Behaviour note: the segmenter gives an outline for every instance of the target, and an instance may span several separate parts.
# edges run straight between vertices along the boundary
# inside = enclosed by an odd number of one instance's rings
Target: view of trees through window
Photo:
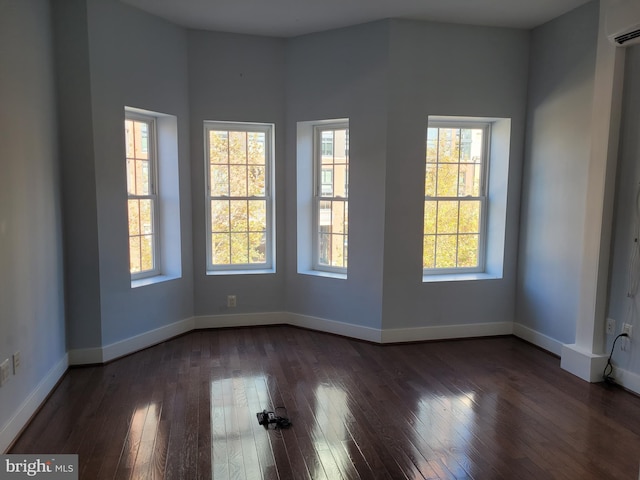
[[[220,129],[211,127],[207,132],[208,138],[209,193],[210,199],[210,254],[212,266],[237,265],[263,265],[267,264],[268,178],[267,131]]]
[[[137,275],[156,271],[155,244],[155,206],[156,198],[155,185],[153,177],[155,165],[154,153],[151,147],[153,128],[153,119],[125,118],[126,161],[128,204],[129,247],[130,265],[130,274]]]
[[[343,126],[327,126],[318,127],[316,134],[319,136],[319,157],[316,161],[317,221],[317,267],[341,270],[347,269],[348,257],[348,189],[349,157],[349,130]]]
[[[484,183],[485,143],[486,131],[484,126],[473,128],[442,127],[430,125],[427,130],[426,153],[423,258],[423,269],[477,269],[481,267],[482,221],[485,200]]]

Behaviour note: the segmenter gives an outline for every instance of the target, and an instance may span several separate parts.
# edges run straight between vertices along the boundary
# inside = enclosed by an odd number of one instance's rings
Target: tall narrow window
[[[488,149],[490,128],[488,124],[454,122],[448,123],[435,123],[429,122],[426,139],[426,155],[424,221],[423,266],[425,273],[480,272],[484,270],[484,249],[486,232],[485,221],[487,206],[486,186]]]
[[[346,272],[348,263],[348,198],[349,176],[349,132],[348,123],[325,124],[315,126],[314,169],[315,196],[314,243],[314,269],[332,272],[342,273]]]
[[[156,181],[157,163],[155,136],[155,118],[126,112],[125,119],[126,162],[128,204],[128,217],[130,272],[133,280],[156,275],[160,272],[158,249],[158,202]]]
[[[207,243],[208,271],[254,270],[271,269],[273,264],[273,215],[272,210],[273,124],[205,122],[207,185],[207,220],[208,228]]]

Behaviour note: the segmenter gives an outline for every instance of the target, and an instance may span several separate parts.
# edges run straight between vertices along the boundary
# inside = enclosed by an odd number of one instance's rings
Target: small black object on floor
[[[263,411],[256,414],[259,424],[264,426],[265,429],[268,429],[270,425],[273,425],[275,429],[282,428],[289,428],[292,424],[288,418],[281,416],[276,415],[275,412],[263,410]]]

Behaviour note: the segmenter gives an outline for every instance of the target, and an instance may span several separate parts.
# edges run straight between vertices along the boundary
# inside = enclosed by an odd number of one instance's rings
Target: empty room
[[[0,478],[164,479],[636,479],[640,468],[640,311],[637,297],[640,281],[640,8],[638,0],[449,0],[324,0],[316,3],[290,0],[0,0]]]

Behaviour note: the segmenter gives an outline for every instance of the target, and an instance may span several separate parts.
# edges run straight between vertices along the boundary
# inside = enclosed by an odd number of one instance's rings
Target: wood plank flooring
[[[71,368],[9,453],[79,453],[80,479],[329,479],[530,479],[638,479],[640,452],[640,398],[620,389],[582,381],[560,369],[558,359],[513,337],[382,346],[292,327],[278,326],[195,331],[101,367]],[[256,412],[284,407],[294,426],[286,430],[266,430],[257,423]]]

